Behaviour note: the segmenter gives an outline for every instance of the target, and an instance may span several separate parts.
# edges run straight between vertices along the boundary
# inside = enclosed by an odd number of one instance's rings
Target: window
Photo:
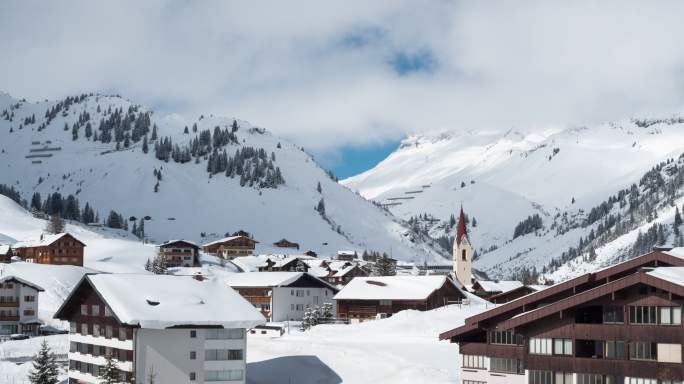
[[[520,361],[521,360],[506,358],[491,358],[490,361],[491,366],[489,370],[495,372],[523,374],[524,370]]]
[[[190,351],[190,360],[195,360],[196,358],[196,351]]]
[[[75,334],[73,333],[77,333],[77,323],[75,322],[70,322],[70,333]]]
[[[84,335],[88,335],[88,325],[86,323],[82,323],[81,326],[81,334]]]
[[[303,311],[304,309],[304,304],[296,304],[296,310],[299,311]]]
[[[24,301],[27,302],[35,302],[35,296],[24,296]]]
[[[554,343],[554,349],[553,353],[556,355],[570,355],[570,357],[573,353],[572,350],[572,339],[553,339]]]
[[[190,381],[195,381],[196,379],[196,374],[195,372],[191,372],[190,371],[189,376]]]
[[[205,361],[214,361],[237,360],[243,360],[243,351],[240,349],[209,349],[205,351]]]
[[[657,362],[674,363],[682,363],[682,348],[681,344],[657,343]]]
[[[108,338],[112,338],[113,336],[113,328],[111,325],[107,325],[106,327],[105,325],[105,337]]]
[[[649,342],[629,342],[629,354],[631,360],[657,360],[657,344]]]
[[[205,371],[204,375],[205,381],[241,381],[243,378],[243,371],[238,369],[234,370],[215,370]]]
[[[244,338],[244,329],[238,328],[232,329],[207,329],[205,335],[205,339],[240,339]]]
[[[490,344],[507,344],[522,345],[522,336],[514,334],[512,330],[505,331],[490,331]]]
[[[571,373],[557,372],[555,374],[555,383],[553,384],[573,384],[573,374]]]
[[[190,333],[190,338],[196,338],[197,336],[197,331],[195,330],[191,330]]]
[[[294,311],[295,309],[295,304],[291,304],[291,310]]]
[[[111,309],[107,306],[105,306],[104,309],[104,316],[107,317],[112,317],[112,314]]]
[[[625,380],[625,384],[657,384],[658,380],[654,378],[644,378],[626,377]]]
[[[577,373],[577,384],[616,384],[615,378],[611,376],[605,376],[598,374],[581,374]]]
[[[127,329],[123,327],[119,327],[119,340],[128,340]]]
[[[461,257],[462,255],[462,261],[466,261],[467,259],[466,254],[466,250],[464,250],[466,249],[462,250]]]
[[[630,324],[657,324],[657,307],[653,306],[630,306]]]
[[[659,307],[660,311],[659,316],[660,324],[667,325],[681,325],[681,307]]]
[[[91,308],[91,314],[94,316],[99,316],[100,314],[100,309],[99,305],[92,305]]]
[[[603,319],[603,323],[612,323],[619,324],[624,323],[624,311],[622,306],[604,306]]]
[[[552,355],[552,339],[548,338],[529,338],[529,353],[531,354]]]
[[[486,369],[485,356],[477,355],[462,355],[462,367],[465,368],[482,369]]]
[[[291,296],[294,296],[294,290],[291,290]]]
[[[93,324],[93,336],[98,337],[100,336],[100,325],[96,324]]]
[[[82,304],[81,307],[81,312],[80,310],[81,315],[88,315],[88,306],[84,304]]]
[[[604,343],[605,347],[604,356],[607,358],[623,359],[626,357],[625,350],[625,341],[617,341],[609,340]]]
[[[33,310],[24,310],[23,313],[24,316],[35,316],[35,311]]]
[[[528,377],[528,384],[553,384],[553,372],[549,371],[530,370]]]
[[[296,290],[296,296],[299,297],[304,297],[304,290]]]

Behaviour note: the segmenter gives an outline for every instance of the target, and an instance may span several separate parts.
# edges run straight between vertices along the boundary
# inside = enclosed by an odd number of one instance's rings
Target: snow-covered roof
[[[647,274],[660,279],[671,282],[680,286],[684,286],[684,267],[659,267],[647,272]]]
[[[267,261],[269,260],[274,263],[272,267],[281,267],[290,263],[298,259],[304,261],[312,259],[317,260],[316,258],[306,255],[268,255],[258,267],[264,267],[268,266]]]
[[[523,286],[522,282],[518,281],[505,281],[503,280],[499,281],[477,280],[477,284],[486,292],[504,293]]]
[[[217,279],[201,281],[189,277],[165,275],[125,274],[96,274],[85,277],[121,322],[126,324],[135,325],[145,328],[162,329],[174,326],[222,326],[226,328],[250,328],[266,322],[263,316],[248,302],[237,293]],[[71,297],[64,302],[69,302]]]
[[[333,298],[337,300],[423,300],[430,296],[434,291],[442,287],[447,281],[453,284],[453,282],[445,276],[384,276],[380,277],[355,277]]]
[[[0,244],[0,255],[6,255],[8,252],[10,248],[10,246],[8,245],[4,245]]]
[[[255,243],[259,243],[257,241],[246,236],[231,236],[216,240],[202,245],[205,247],[230,241],[240,238],[245,238],[255,242]]]
[[[549,285],[545,285],[531,284],[533,285],[528,285],[526,286],[532,289],[536,292],[546,289],[550,287]]]
[[[169,245],[177,242],[181,242],[189,244],[193,246],[198,247],[198,245],[194,242],[188,240],[180,239],[172,239],[174,240],[169,240],[161,244],[159,244],[160,247],[163,246]]]
[[[342,277],[344,276],[351,271],[357,266],[355,265],[350,265],[339,270],[332,276],[335,277]]]
[[[337,250],[337,255],[343,255],[352,256],[356,254],[357,254],[357,252],[350,250],[339,250],[338,252]]]
[[[684,247],[677,247],[665,252],[664,253],[668,255],[684,259]]]
[[[57,234],[42,235],[42,239],[36,239],[16,242],[13,246],[13,248],[21,248],[42,246],[46,246],[51,244],[63,237],[68,235],[74,237],[67,233],[61,233]],[[80,242],[77,238],[76,240]]]
[[[332,285],[310,274],[303,272],[293,272],[277,271],[275,272],[250,272],[229,274],[224,277],[225,283],[232,287],[273,287],[286,286],[298,280],[304,275],[308,275],[322,284],[336,290]]]
[[[8,281],[17,281],[25,285],[27,285],[34,288],[39,291],[44,291],[44,289],[38,285],[29,281],[26,280],[13,275],[8,275],[0,277],[0,284],[5,282]]]

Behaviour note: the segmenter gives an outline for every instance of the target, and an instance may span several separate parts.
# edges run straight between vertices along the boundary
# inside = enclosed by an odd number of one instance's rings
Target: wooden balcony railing
[[[4,302],[0,302],[0,307],[5,307],[3,308],[12,307],[19,307],[19,302],[17,301],[2,301]]]
[[[0,321],[19,321],[19,317],[17,314],[16,316],[10,315],[0,315]]]

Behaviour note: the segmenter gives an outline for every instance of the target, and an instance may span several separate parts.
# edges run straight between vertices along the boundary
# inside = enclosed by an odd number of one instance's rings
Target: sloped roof
[[[430,296],[434,291],[440,289],[447,281],[457,287],[458,287],[453,281],[445,276],[380,276],[378,277],[355,277],[333,298],[336,300],[424,300]]]
[[[6,255],[11,247],[10,245],[4,245],[0,244],[0,255]]]
[[[55,315],[55,318],[66,319],[63,311],[81,285],[89,284],[109,307],[117,319],[122,323],[146,328],[161,329],[177,326],[222,326],[226,328],[250,328],[266,322],[263,316],[248,302],[237,293],[217,279],[201,281],[184,276],[141,274],[97,274],[86,275],[76,287]]]
[[[173,240],[169,240],[161,244],[159,244],[159,248],[160,247],[168,246],[176,243],[184,243],[196,248],[199,248],[199,246],[195,243],[191,241],[187,240],[179,239],[175,239]]]
[[[313,275],[303,272],[293,272],[277,271],[275,272],[249,272],[229,274],[224,277],[224,282],[230,286],[237,288],[260,287],[277,287],[288,286],[301,278],[306,277],[312,279],[318,284],[329,288],[334,291],[338,291],[335,287]]]
[[[216,240],[202,245],[205,247],[222,243],[231,241],[240,238],[244,238],[254,242],[254,243],[258,243],[259,242],[246,236],[231,236]]]
[[[522,282],[513,280],[514,281],[504,281],[506,280],[497,281],[477,280],[476,282],[485,292],[494,293],[505,293],[523,286]]]
[[[32,247],[47,246],[51,244],[65,236],[69,236],[84,246],[87,246],[72,235],[68,233],[61,233],[55,234],[43,235],[42,239],[39,239],[23,241],[18,242],[13,245],[13,249]]]
[[[461,207],[459,215],[459,217],[457,225],[456,238],[455,237],[456,244],[460,244],[464,236],[465,237],[467,238],[467,229],[466,227],[464,213],[462,207]]]
[[[12,275],[8,275],[6,276],[0,277],[0,283],[2,283],[10,281],[15,281],[28,286],[32,287],[37,290],[43,293],[44,289],[36,284],[33,283],[21,278]]]

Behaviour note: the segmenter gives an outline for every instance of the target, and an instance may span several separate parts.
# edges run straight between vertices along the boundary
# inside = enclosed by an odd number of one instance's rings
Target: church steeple
[[[473,248],[468,237],[466,222],[463,208],[461,207],[454,240],[453,251],[453,272],[456,278],[462,285],[467,286],[472,285],[472,264]]]

